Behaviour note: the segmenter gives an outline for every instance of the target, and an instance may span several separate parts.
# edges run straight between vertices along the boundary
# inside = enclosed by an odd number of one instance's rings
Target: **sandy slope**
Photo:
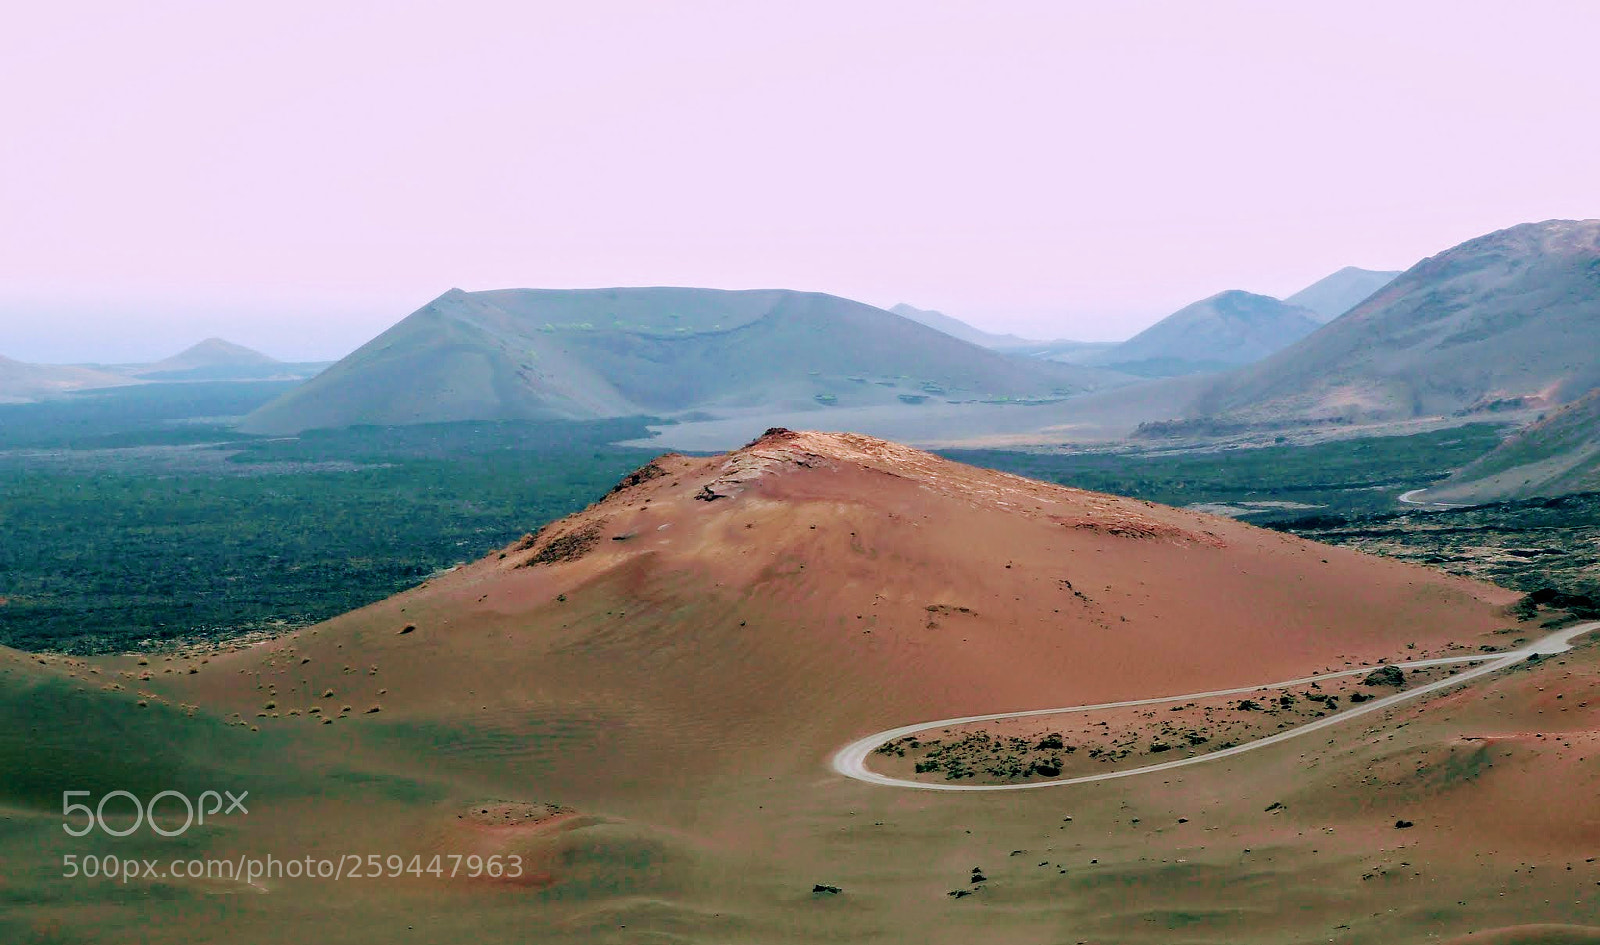
[[[0,356],[0,403],[27,402],[76,390],[126,385],[136,382],[132,379],[99,369],[82,366],[30,364]]]
[[[1495,449],[1424,492],[1426,499],[1437,502],[1460,505],[1600,490],[1600,387],[1513,435]]]
[[[857,783],[827,769],[839,744],[904,721],[1250,685],[1425,651],[1450,654],[1508,642],[1507,592],[1208,516],[1030,482],[861,436],[775,433],[728,457],[663,457],[598,504],[504,551],[364,610],[259,646],[89,662],[10,655],[0,662],[0,761],[27,760],[28,784],[0,783],[1,936],[10,942],[139,936],[149,942],[389,941],[702,942],[1401,941],[1537,922],[1588,923],[1597,867],[1583,861],[1600,838],[1592,803],[1600,706],[1594,646],[1287,744],[1159,776],[1008,795],[935,795]],[[250,787],[251,815],[185,840],[192,855],[499,852],[525,858],[528,877],[514,882],[420,877],[332,883],[273,881],[261,891],[167,882],[117,888],[62,881],[54,858],[83,847],[61,833],[59,791],[124,783]],[[137,848],[165,854],[172,842],[151,838]]]

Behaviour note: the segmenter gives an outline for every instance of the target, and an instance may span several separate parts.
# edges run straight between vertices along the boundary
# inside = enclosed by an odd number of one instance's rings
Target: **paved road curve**
[[[1456,509],[1470,507],[1465,505],[1446,503],[1417,499],[1416,496],[1426,492],[1427,488],[1419,488],[1402,493],[1397,498],[1400,503],[1427,508],[1446,509]]]
[[[1592,622],[1557,631],[1527,646],[1501,653],[1379,664],[1407,668],[1462,663],[1483,663],[1465,672],[1354,707],[1258,740],[1197,756],[1101,774],[1021,783],[985,785],[975,784],[927,783],[890,777],[867,770],[866,762],[875,749],[888,741],[932,729],[978,722],[1082,712],[1249,693],[1264,688],[1278,688],[1373,672],[1377,665],[1252,686],[1118,702],[963,717],[917,723],[869,735],[840,749],[831,760],[834,771],[847,777],[878,785],[927,790],[964,792],[1026,790],[1117,779],[1200,764],[1251,751],[1306,734],[1504,669],[1535,655],[1550,655],[1570,650],[1572,638],[1600,629],[1600,622]]]

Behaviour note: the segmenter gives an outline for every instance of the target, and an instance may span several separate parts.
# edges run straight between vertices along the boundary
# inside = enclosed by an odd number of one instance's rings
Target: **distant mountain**
[[[252,367],[281,364],[277,360],[252,349],[232,343],[220,338],[213,337],[204,340],[167,359],[145,366],[144,371],[149,372],[185,371],[200,368],[231,367]]]
[[[332,362],[286,363],[257,351],[219,338],[206,339],[171,357],[151,364],[121,366],[116,369],[145,380],[160,381],[209,381],[290,379],[311,377],[325,368]]]
[[[1113,349],[1097,353],[1092,363],[1123,372],[1145,376],[1166,377],[1227,369],[1259,360],[1316,331],[1319,323],[1312,312],[1270,297],[1232,289],[1187,306]]]
[[[1284,351],[1222,377],[1190,407],[1190,416],[1229,416],[1251,421],[1334,418],[1392,419],[1550,406],[1575,398],[1600,384],[1600,220],[1524,224],[1479,237],[1418,263],[1349,312]]]
[[[248,416],[242,430],[269,433],[360,424],[401,424],[481,419],[590,418],[632,415],[685,416],[709,410],[767,410],[884,404],[910,409],[931,399],[972,400],[1053,398],[1077,393],[1102,384],[1100,373],[1074,366],[1001,355],[877,308],[830,295],[782,290],[729,291],[691,288],[618,288],[586,290],[447,291],[314,379]]]
[[[71,365],[47,365],[24,363],[0,355],[0,402],[27,402],[76,390],[126,385],[135,382],[129,378],[97,368]]]
[[[939,311],[918,309],[905,303],[899,303],[889,309],[893,313],[973,344],[994,349],[1006,349],[1032,345],[1040,342],[1010,334],[1000,334],[984,331],[956,318]]]
[[[1399,271],[1375,271],[1352,267],[1346,267],[1287,297],[1285,301],[1316,313],[1319,321],[1326,322],[1338,317],[1353,308],[1401,274]]]
[[[1098,353],[1116,347],[1117,342],[1088,342],[1068,340],[1033,340],[1010,334],[999,334],[987,332],[939,311],[918,309],[907,304],[901,303],[892,307],[889,311],[973,344],[1010,354],[1059,362],[1089,364]]]
[[[1500,446],[1425,493],[1427,501],[1468,504],[1600,490],[1600,389],[1595,390],[1507,439]]]

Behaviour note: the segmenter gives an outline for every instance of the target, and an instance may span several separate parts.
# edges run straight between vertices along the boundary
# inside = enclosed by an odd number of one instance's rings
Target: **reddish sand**
[[[498,553],[389,600],[277,640],[173,658],[6,663],[0,680],[62,678],[107,714],[136,712],[198,735],[181,750],[237,776],[258,771],[261,801],[248,820],[204,841],[219,854],[271,847],[389,853],[518,851],[536,874],[528,885],[440,883],[418,878],[327,887],[288,884],[259,899],[230,899],[213,940],[404,941],[490,941],[990,941],[1403,941],[1546,921],[1581,925],[1593,918],[1597,714],[1594,646],[1305,739],[1170,775],[1012,795],[938,796],[848,782],[826,768],[832,751],[864,734],[913,721],[1251,685],[1412,654],[1432,655],[1506,644],[1511,592],[1217,518],[978,470],[864,436],[779,432],[727,457],[664,457],[596,505]],[[148,941],[189,942],[215,907],[183,890],[169,907],[152,898],[81,920],[108,934],[138,928]],[[6,850],[61,833],[40,801]],[[565,810],[508,824],[463,816],[490,797],[510,811]],[[72,913],[38,906],[28,928],[72,920]]]
[[[376,704],[386,713],[477,713],[544,701],[587,710],[596,720],[627,714],[630,725],[692,724],[721,739],[747,726],[781,723],[825,744],[898,721],[1241,685],[1389,658],[1413,643],[1423,653],[1476,645],[1510,622],[1497,610],[1515,594],[1213,517],[1053,486],[964,466],[870,438],[801,434],[769,439],[730,458],[662,458],[663,475],[633,486],[542,532],[530,548],[488,558],[406,594],[248,652],[220,655],[196,677],[179,679],[184,696],[251,715],[269,701],[253,685],[277,686],[279,708],[309,708],[329,688],[358,714]],[[529,565],[548,549],[580,547],[587,534],[593,546],[571,559]],[[708,488],[728,497],[704,501]]]

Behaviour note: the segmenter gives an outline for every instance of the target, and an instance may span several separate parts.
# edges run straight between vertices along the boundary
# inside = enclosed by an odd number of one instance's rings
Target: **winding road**
[[[1382,664],[1251,686],[1117,702],[963,717],[916,723],[868,735],[840,749],[832,758],[832,770],[849,778],[877,785],[935,791],[969,792],[1027,790],[1103,781],[1176,769],[1244,753],[1294,738],[1513,666],[1535,655],[1546,656],[1570,650],[1572,638],[1600,629],[1600,622],[1590,622],[1556,631],[1531,644],[1506,652]],[[1254,741],[1192,757],[1094,775],[1019,783],[993,785],[928,783],[891,777],[870,771],[865,762],[885,742],[932,729],[972,723],[1157,704],[1249,693],[1260,689],[1302,685],[1322,680],[1369,673],[1383,665],[1403,668],[1436,666],[1459,663],[1483,663],[1462,673],[1352,707],[1315,721]]]
[[[1464,505],[1438,502],[1418,499],[1414,497],[1427,491],[1427,488],[1419,488],[1402,493],[1397,498],[1400,503],[1420,507],[1442,509],[1456,509],[1469,507]]]

